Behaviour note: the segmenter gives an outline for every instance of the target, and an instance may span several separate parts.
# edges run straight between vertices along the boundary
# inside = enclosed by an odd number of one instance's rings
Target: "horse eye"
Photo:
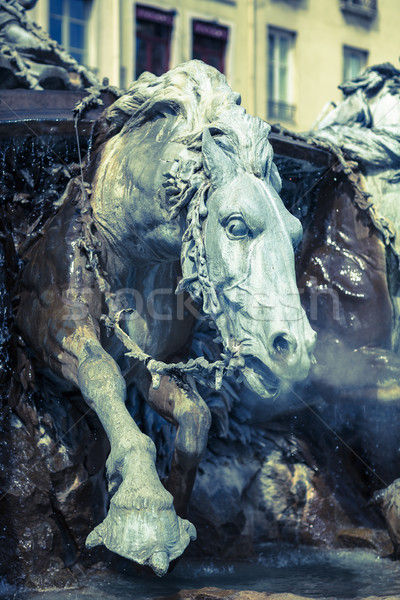
[[[242,218],[236,217],[232,217],[229,221],[226,227],[226,233],[230,239],[241,239],[245,238],[249,234],[249,230],[246,224]]]

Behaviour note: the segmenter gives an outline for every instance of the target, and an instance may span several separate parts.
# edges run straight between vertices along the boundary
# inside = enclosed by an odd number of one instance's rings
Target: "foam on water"
[[[35,593],[19,591],[7,586],[0,587],[0,599],[5,600],[121,600],[129,599],[142,600],[151,600],[157,596],[170,595],[182,589],[195,589],[212,586],[224,589],[247,590],[274,593],[292,593],[318,599],[333,600],[353,600],[374,595],[381,597],[391,595],[400,596],[400,564],[386,559],[380,559],[373,552],[360,550],[330,551],[313,548],[298,548],[272,544],[265,547],[255,561],[239,562],[198,561],[182,559],[172,573],[161,579],[143,575],[135,575],[100,573],[86,578],[82,588],[74,590],[64,590]]]

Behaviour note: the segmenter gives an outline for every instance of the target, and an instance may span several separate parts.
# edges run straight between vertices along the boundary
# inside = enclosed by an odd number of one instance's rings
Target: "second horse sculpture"
[[[105,111],[96,126],[93,149],[82,178],[70,181],[58,211],[29,253],[20,285],[17,321],[21,334],[44,373],[61,386],[76,385],[101,422],[112,446],[106,466],[111,497],[108,515],[87,538],[88,547],[100,544],[138,563],[150,565],[159,576],[166,572],[170,562],[181,554],[195,534],[194,526],[182,517],[190,495],[198,463],[207,442],[211,414],[196,389],[194,378],[207,383],[233,370],[263,399],[275,397],[281,385],[307,377],[315,337],[301,307],[295,279],[293,248],[301,237],[301,224],[285,208],[279,196],[280,180],[267,138],[270,126],[246,113],[220,73],[198,61],[191,61],[158,78],[146,73],[115,104]],[[141,432],[125,406],[126,383],[133,380],[152,407],[177,427],[175,450],[167,488],[176,494],[174,508],[172,495],[162,486],[155,468],[155,448],[153,442]],[[203,358],[173,365],[163,362],[178,352],[191,332],[179,311],[175,291],[181,268],[183,276],[178,289],[188,291],[216,326],[225,348],[221,360],[211,365]]]

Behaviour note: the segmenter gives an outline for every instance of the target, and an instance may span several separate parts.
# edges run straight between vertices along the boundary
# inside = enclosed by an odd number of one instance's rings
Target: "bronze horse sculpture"
[[[87,546],[104,544],[107,548],[138,563],[150,565],[156,574],[162,576],[195,536],[194,526],[183,518],[199,461],[207,443],[211,414],[196,388],[195,380],[218,385],[225,372],[233,372],[264,400],[276,397],[281,386],[307,377],[315,338],[301,307],[296,285],[293,250],[301,236],[301,224],[285,208],[279,196],[280,180],[268,139],[269,125],[247,114],[221,74],[198,61],[191,61],[158,78],[146,73],[104,113],[96,125],[93,149],[82,176],[70,180],[57,212],[38,241],[31,247],[19,287],[20,299],[16,319],[21,334],[42,371],[58,385],[78,387],[89,407],[97,413],[112,446],[106,466],[111,497],[108,515],[88,536]],[[160,482],[155,467],[155,446],[140,430],[125,406],[126,384],[133,380],[152,408],[177,427],[175,449],[166,490]],[[168,363],[169,357],[176,356],[190,333],[191,320],[179,313],[175,288],[182,273],[177,292],[187,291],[201,305],[203,314],[215,323],[225,349],[220,361],[210,364],[204,358],[178,363]]]

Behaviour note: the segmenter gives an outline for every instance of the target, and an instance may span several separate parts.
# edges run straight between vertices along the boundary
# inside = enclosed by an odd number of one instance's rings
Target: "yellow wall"
[[[367,66],[389,61],[399,68],[398,57],[400,53],[398,28],[400,24],[400,3],[396,0],[378,0],[377,18],[371,20],[352,15],[347,15],[340,10],[339,0],[259,0],[257,72],[258,91],[257,96],[257,113],[266,119],[265,107],[266,71],[264,58],[266,54],[266,24],[272,25],[297,32],[295,47],[295,103],[297,107],[296,125],[290,127],[299,130],[309,129],[327,102],[340,100],[342,94],[336,87],[342,82],[343,66],[343,46],[345,45],[369,51]]]
[[[295,32],[293,99],[296,109],[295,123],[281,123],[291,129],[299,131],[309,129],[325,105],[331,100],[339,101],[342,93],[336,88],[342,82],[343,66],[343,44],[369,51],[368,65],[389,61],[398,67],[400,11],[399,0],[378,0],[378,15],[372,20],[343,13],[340,8],[340,0],[174,0],[142,0],[141,3],[162,9],[176,11],[171,52],[171,67],[190,59],[192,42],[191,23],[194,18],[212,21],[229,27],[230,34],[226,60],[226,72],[230,85],[242,95],[243,104],[249,112],[267,120],[267,27],[271,26]],[[135,49],[134,0],[94,0],[89,26],[88,64],[95,69],[100,77],[108,77],[112,84],[127,87],[134,77]],[[47,26],[48,0],[40,0],[30,14],[43,28]]]

